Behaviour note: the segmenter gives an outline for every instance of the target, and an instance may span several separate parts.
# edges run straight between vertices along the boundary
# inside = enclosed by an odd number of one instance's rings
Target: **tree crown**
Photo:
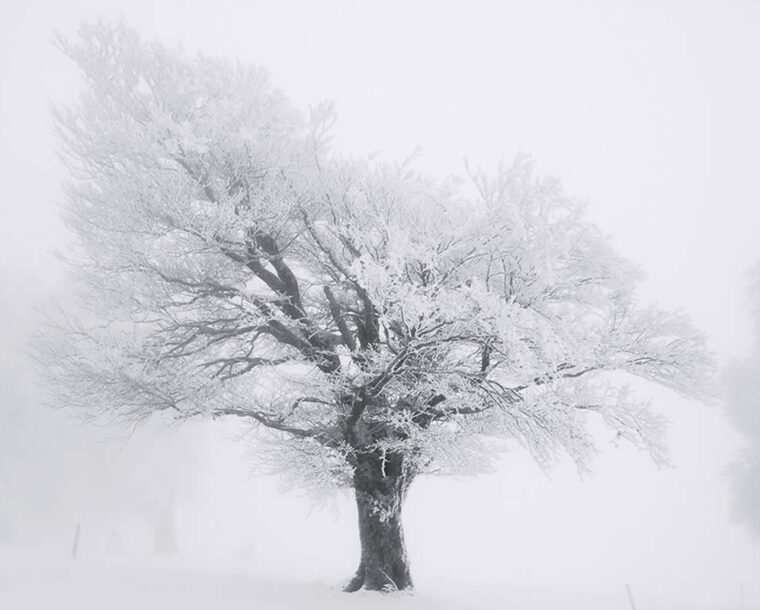
[[[75,240],[71,250],[72,271],[85,296],[90,322],[71,322],[63,332],[53,333],[45,346],[46,372],[55,383],[57,404],[115,413],[134,421],[164,409],[180,417],[238,415],[267,430],[280,442],[278,458],[321,480],[347,481],[359,453],[402,454],[422,470],[449,457],[489,452],[500,438],[517,439],[543,464],[563,449],[583,468],[594,449],[585,425],[586,414],[597,412],[611,428],[659,461],[665,460],[661,418],[636,401],[615,372],[654,381],[687,396],[704,396],[712,368],[701,337],[682,314],[637,307],[634,295],[636,270],[616,253],[554,179],[536,177],[529,160],[521,157],[492,176],[474,172],[469,187],[425,177],[404,166],[344,159],[329,149],[327,138],[334,113],[322,105],[305,120],[260,70],[205,56],[191,58],[160,45],[144,43],[126,27],[101,25],[83,26],[78,42],[59,40],[60,47],[80,65],[88,83],[78,103],[54,112],[62,150],[72,176],[63,210]]]

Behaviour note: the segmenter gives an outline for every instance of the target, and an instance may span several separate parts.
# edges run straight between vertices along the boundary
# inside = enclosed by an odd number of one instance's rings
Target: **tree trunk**
[[[344,591],[353,592],[363,588],[367,590],[386,591],[403,590],[413,587],[401,523],[401,508],[411,477],[403,467],[403,458],[399,456],[385,456],[381,458],[374,453],[362,457],[354,477],[355,495],[357,504],[361,552],[360,564],[355,575]]]

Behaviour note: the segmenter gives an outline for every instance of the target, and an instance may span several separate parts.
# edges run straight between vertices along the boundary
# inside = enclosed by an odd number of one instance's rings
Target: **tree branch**
[[[340,443],[337,435],[332,431],[328,429],[304,429],[292,426],[285,423],[283,418],[278,418],[270,414],[258,411],[229,407],[215,409],[211,414],[213,418],[224,415],[229,415],[252,419],[268,428],[289,434],[298,438],[314,440],[325,446],[335,448],[339,447]]]
[[[333,293],[329,286],[324,286],[323,290],[328,301],[330,312],[338,328],[344,343],[352,352],[356,350],[356,344],[354,338],[349,329],[345,319],[345,315],[342,313]]]

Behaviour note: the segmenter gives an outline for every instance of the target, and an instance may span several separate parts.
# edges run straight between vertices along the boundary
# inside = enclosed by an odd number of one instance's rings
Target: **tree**
[[[75,239],[68,257],[88,314],[47,333],[43,359],[56,404],[140,421],[161,410],[180,418],[236,416],[257,425],[272,443],[275,463],[308,484],[346,485],[355,491],[362,551],[358,569],[346,590],[406,589],[412,585],[401,524],[401,507],[410,484],[420,473],[488,462],[507,442],[518,441],[543,465],[565,452],[584,470],[595,448],[585,418],[597,413],[614,431],[661,462],[665,459],[662,418],[635,400],[620,373],[656,382],[688,396],[702,396],[711,368],[701,337],[681,314],[635,306],[633,269],[584,218],[581,206],[562,194],[557,180],[536,177],[523,157],[491,177],[474,171],[468,184],[430,179],[402,166],[346,159],[329,150],[330,106],[321,105],[305,121],[258,69],[202,56],[191,59],[158,44],[145,44],[127,27],[83,26],[77,42],[59,41],[61,48],[81,66],[88,84],[79,102],[54,114],[72,180],[66,191],[65,217]]]
[[[760,538],[760,413],[757,407],[758,394],[760,390],[760,264],[752,270],[753,281],[750,290],[755,326],[754,340],[751,353],[743,360],[734,362],[726,368],[724,375],[727,392],[725,406],[727,414],[737,430],[741,432],[747,442],[743,455],[731,466],[730,472],[734,501],[734,513],[737,520],[745,525],[756,538]]]

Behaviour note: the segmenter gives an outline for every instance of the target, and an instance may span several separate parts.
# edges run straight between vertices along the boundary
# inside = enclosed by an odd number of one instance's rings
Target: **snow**
[[[269,577],[258,573],[243,561],[212,562],[180,558],[83,556],[74,559],[65,555],[5,548],[0,548],[0,608],[11,610],[209,610],[267,609],[354,610],[440,610],[509,608],[513,610],[624,610],[630,607],[624,585],[619,591],[602,595],[527,586],[499,590],[486,585],[470,589],[457,589],[444,582],[427,582],[413,593],[393,593],[385,595],[366,592],[348,594],[341,592],[339,584],[297,578]],[[638,607],[647,610],[729,610],[736,607],[751,610],[751,606],[741,606],[737,591],[737,603],[713,606],[636,597],[635,587],[633,593]]]

